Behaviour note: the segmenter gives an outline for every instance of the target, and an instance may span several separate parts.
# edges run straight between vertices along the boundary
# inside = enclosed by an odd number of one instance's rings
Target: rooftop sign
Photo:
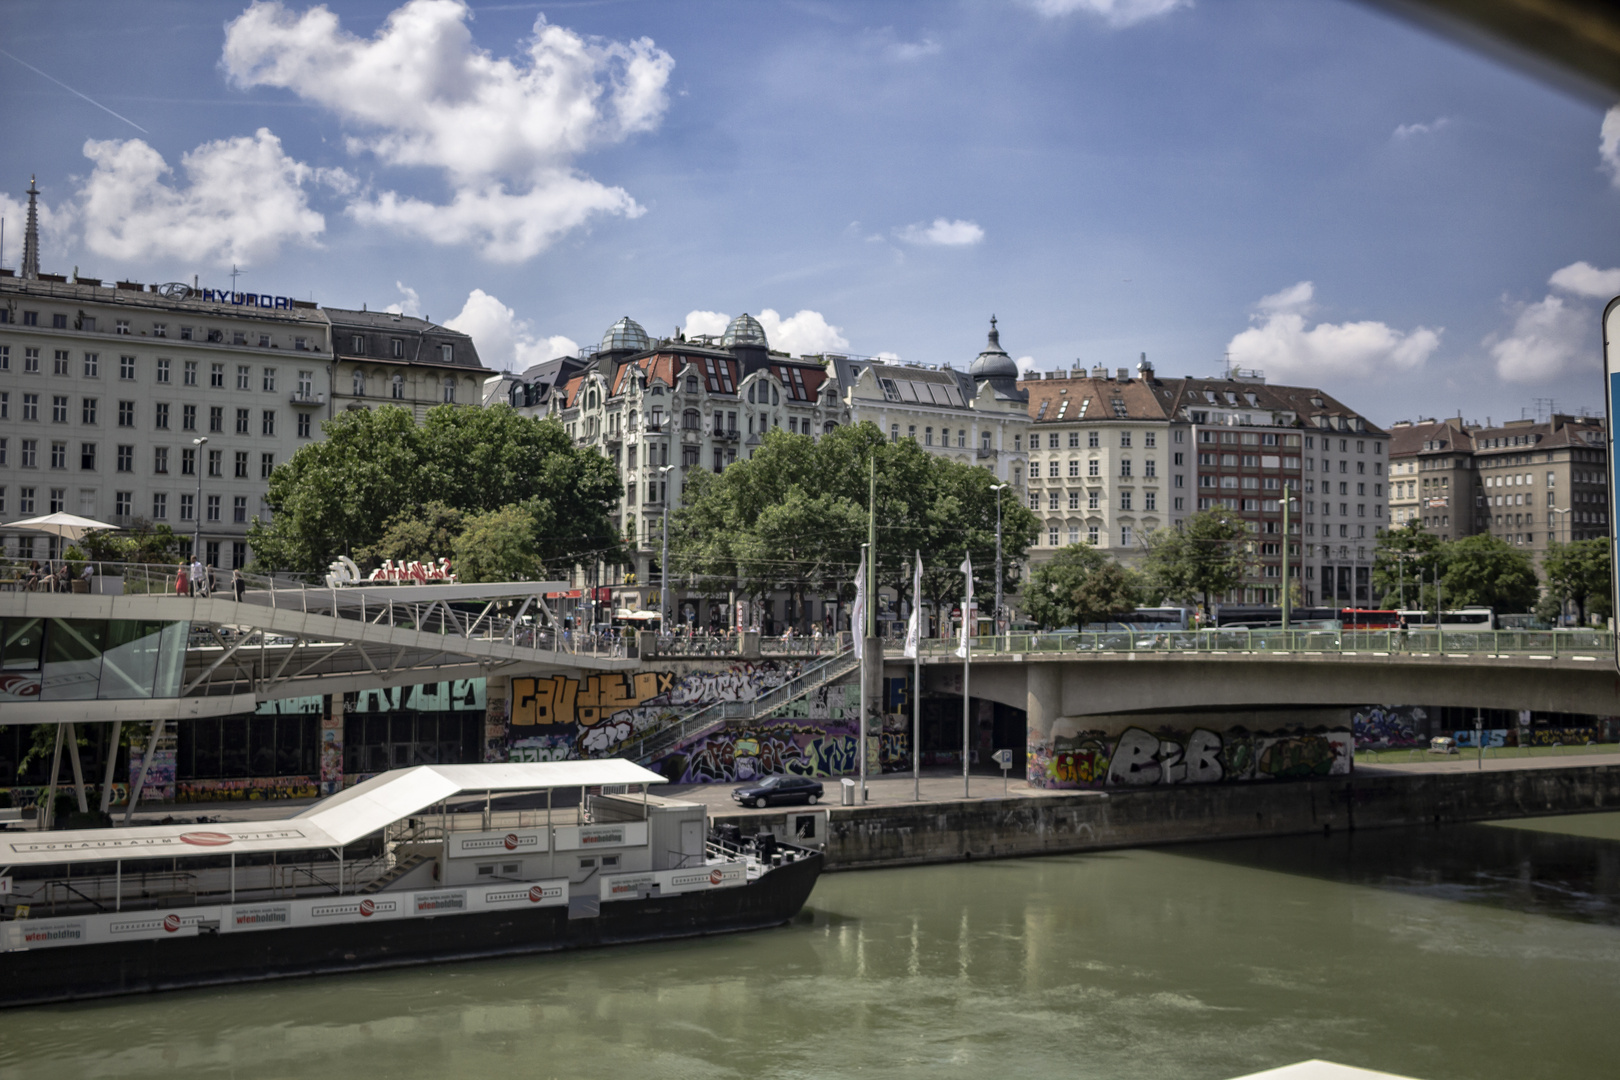
[[[173,300],[197,299],[202,301],[266,309],[283,310],[291,309],[302,303],[289,297],[266,294],[245,293],[227,289],[196,288],[181,282],[169,282],[157,287],[158,294],[166,299]]]

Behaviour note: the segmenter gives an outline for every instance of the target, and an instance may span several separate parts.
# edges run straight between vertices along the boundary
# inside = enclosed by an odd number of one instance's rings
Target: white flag
[[[920,638],[922,562],[918,551],[914,570],[912,610],[908,627],[905,649],[903,655],[907,658],[917,658]]]
[[[970,621],[973,617],[973,581],[970,557],[966,556],[960,570],[965,576],[965,589],[966,595],[963,607],[959,646],[956,655],[964,659],[969,658],[969,633]]]
[[[851,619],[854,655],[858,659],[864,658],[864,640],[867,630],[866,603],[866,560],[863,552],[855,586],[855,596]]]

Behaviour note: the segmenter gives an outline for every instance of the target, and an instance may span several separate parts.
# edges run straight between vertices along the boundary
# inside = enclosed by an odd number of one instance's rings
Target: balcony
[[[737,442],[741,436],[737,429],[716,429],[713,436],[714,440],[718,442]]]
[[[979,459],[986,459],[994,457],[997,452],[991,448],[982,446],[976,450],[976,457]]]
[[[326,394],[318,392],[293,390],[289,394],[290,404],[297,406],[310,406],[317,407],[324,406],[326,402]]]

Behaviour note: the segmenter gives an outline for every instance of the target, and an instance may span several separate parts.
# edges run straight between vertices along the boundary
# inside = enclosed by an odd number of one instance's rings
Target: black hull
[[[818,852],[773,869],[745,886],[658,898],[604,902],[596,917],[569,919],[568,907],[460,914],[321,927],[304,927],[111,944],[69,946],[0,953],[0,1008],[316,975],[334,974],[731,933],[780,926],[801,911],[819,875],[823,860]]]

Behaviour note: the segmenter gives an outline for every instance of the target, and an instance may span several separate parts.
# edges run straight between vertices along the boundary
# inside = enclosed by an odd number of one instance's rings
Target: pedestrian
[[[41,565],[38,560],[31,560],[24,583],[25,590],[31,592],[36,590],[41,579],[42,574]]]
[[[193,596],[207,596],[207,583],[204,574],[204,566],[199,555],[194,555],[189,570],[189,577]]]
[[[207,592],[210,596],[215,592],[217,584],[217,572],[214,564],[208,564],[205,570],[205,581]]]
[[[232,584],[235,601],[239,603],[243,601],[246,588],[246,582],[240,569],[233,569],[233,575]]]
[[[176,596],[184,596],[188,595],[188,567],[186,562],[182,561],[178,565],[177,573],[175,582]]]

